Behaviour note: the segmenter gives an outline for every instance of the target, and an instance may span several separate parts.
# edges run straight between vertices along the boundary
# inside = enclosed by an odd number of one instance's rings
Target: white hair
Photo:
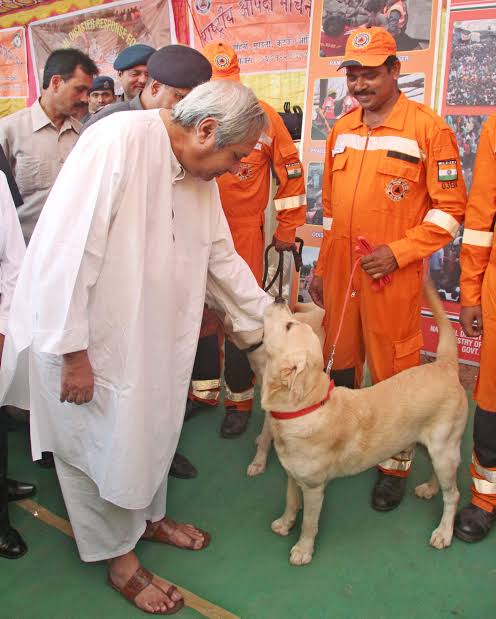
[[[211,118],[217,121],[218,125],[215,134],[215,143],[217,149],[230,144],[240,143],[255,135],[259,135],[267,125],[267,118],[264,111],[252,90],[244,86],[240,83],[228,80],[216,80],[204,83],[194,88],[185,98],[175,105],[172,111],[172,120],[184,128],[197,127],[204,119]]]

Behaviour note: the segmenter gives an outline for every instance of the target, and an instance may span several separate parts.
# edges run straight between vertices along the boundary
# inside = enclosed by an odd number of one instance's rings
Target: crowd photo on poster
[[[496,25],[494,20],[490,19],[454,22],[453,37],[449,67],[447,97],[447,106],[496,106]]]

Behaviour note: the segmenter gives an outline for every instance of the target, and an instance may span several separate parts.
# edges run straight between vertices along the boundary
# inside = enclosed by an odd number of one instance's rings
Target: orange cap
[[[396,56],[397,50],[396,42],[392,35],[384,28],[376,27],[362,28],[352,31],[347,40],[345,51],[344,59],[339,68],[340,69],[349,66],[377,67],[383,64],[389,56]]]
[[[237,55],[233,47],[226,43],[220,42],[216,43],[210,43],[205,46],[202,51],[204,55],[209,61],[212,67],[212,80],[219,79],[228,79],[238,81],[240,80],[240,70]]]

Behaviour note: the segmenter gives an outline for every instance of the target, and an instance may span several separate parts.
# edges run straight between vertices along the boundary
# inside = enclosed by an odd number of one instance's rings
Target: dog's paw
[[[272,522],[271,527],[272,531],[277,534],[281,536],[288,536],[291,527],[286,521],[280,518]]]
[[[423,499],[428,500],[435,496],[438,490],[434,485],[428,482],[418,485],[415,489],[415,495],[419,498]]]
[[[264,473],[266,469],[266,462],[258,462],[255,460],[250,463],[250,464],[247,469],[247,476],[249,477],[253,477]]]
[[[453,533],[451,530],[446,530],[439,527],[433,531],[430,540],[430,545],[438,549],[442,549],[450,546],[452,541]]]
[[[291,549],[290,556],[290,564],[295,565],[303,565],[308,564],[311,562],[313,554],[313,548],[306,548],[298,543]]]

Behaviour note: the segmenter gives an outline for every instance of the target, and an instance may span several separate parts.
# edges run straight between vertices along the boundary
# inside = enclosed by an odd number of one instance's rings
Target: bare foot
[[[180,524],[169,518],[165,517],[156,523],[147,522],[147,527],[142,537],[144,539],[154,539],[159,542],[166,543],[181,548],[196,550],[200,550],[208,545],[210,538],[207,533],[197,528],[190,524]]]
[[[153,579],[152,583],[144,588],[134,599],[134,604],[139,608],[150,613],[157,613],[164,612],[173,608],[183,599],[181,594],[175,589],[170,595],[166,594],[172,584],[153,574]],[[109,570],[108,574],[111,582],[117,589],[122,590],[140,566],[139,560],[134,552],[130,552],[125,555],[109,560]]]

